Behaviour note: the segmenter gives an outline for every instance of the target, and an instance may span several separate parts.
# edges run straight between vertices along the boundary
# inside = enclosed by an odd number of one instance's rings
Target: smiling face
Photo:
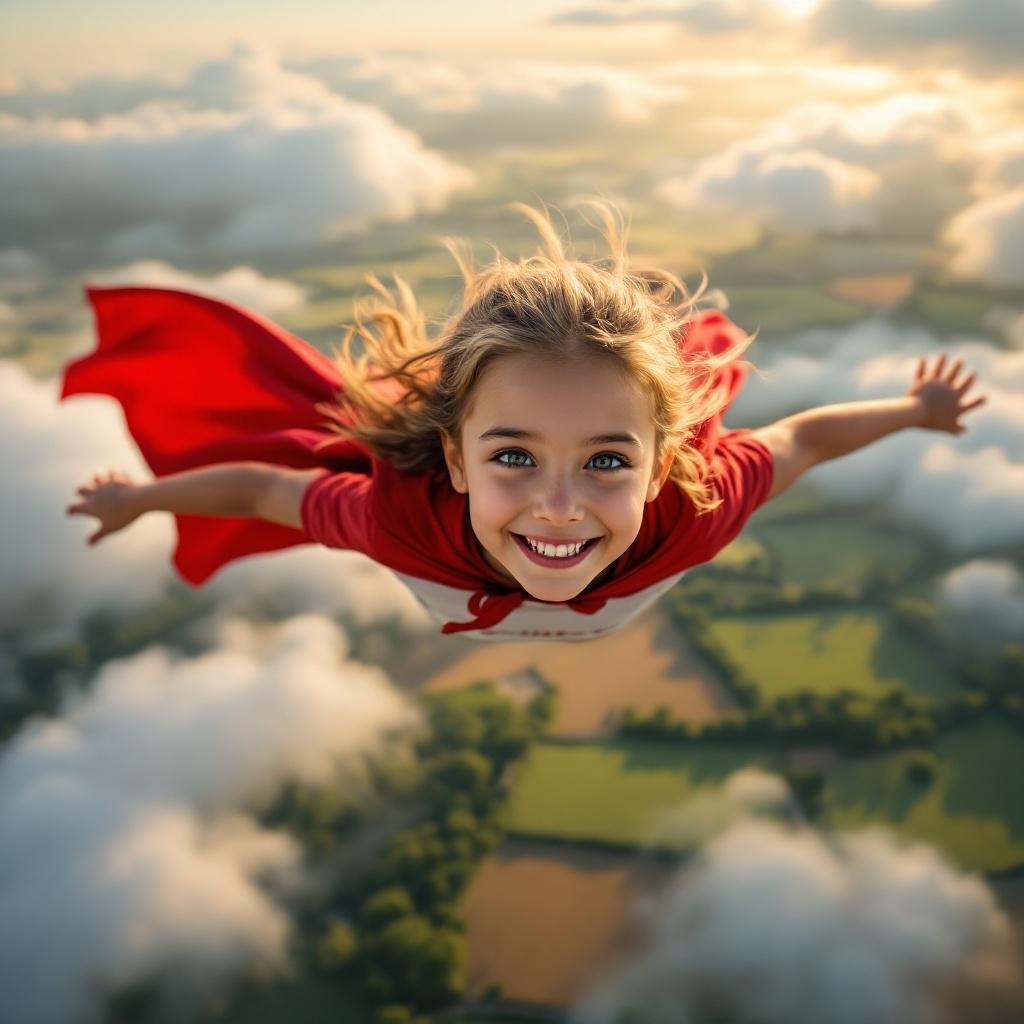
[[[668,456],[655,468],[655,432],[649,396],[617,366],[599,357],[557,363],[520,354],[499,357],[487,366],[476,385],[457,445],[449,436],[441,439],[453,487],[468,495],[471,525],[491,567],[541,601],[566,601],[580,593],[630,546],[639,532],[645,503],[654,500],[667,478],[671,462]],[[525,538],[555,546],[536,552]],[[588,541],[577,555],[571,545]]]

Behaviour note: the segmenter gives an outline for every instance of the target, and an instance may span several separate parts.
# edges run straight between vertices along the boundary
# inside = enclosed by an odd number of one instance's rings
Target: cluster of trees
[[[723,586],[721,582],[709,576],[703,576],[681,582],[671,593],[671,600],[677,601],[685,611],[690,609],[717,614],[732,614],[800,609],[809,607],[844,606],[861,602],[863,598],[863,588],[853,585],[826,584],[806,585],[791,581],[780,583],[764,580],[747,580],[740,586]]]
[[[838,607],[886,601],[900,580],[900,572],[880,565],[865,573],[859,581],[845,584],[825,582],[812,584],[803,584],[793,581],[783,581],[775,574],[769,579],[763,573],[742,577],[742,585],[727,586],[711,572],[689,574],[671,593],[671,598],[684,612],[695,610],[718,614],[796,610],[809,608]],[[735,574],[728,574],[727,579],[736,579]]]
[[[630,706],[623,710],[618,727],[620,735],[671,740],[776,740],[790,744],[828,744],[849,753],[863,754],[907,746],[929,746],[943,727],[975,719],[988,710],[991,702],[984,693],[963,692],[942,703],[901,690],[891,690],[880,700],[870,700],[853,690],[844,689],[832,694],[822,695],[806,692],[780,698],[770,705],[729,712],[716,721],[699,726],[675,718],[667,707],[661,705],[645,717]]]
[[[965,684],[973,690],[980,699],[984,698],[994,710],[998,710],[1018,726],[1024,729],[1024,642],[1006,645],[996,658],[986,662],[970,662],[961,667],[961,676]]]
[[[98,611],[85,616],[79,630],[79,637],[60,641],[47,647],[25,648],[15,653],[11,660],[12,673],[23,685],[21,696],[6,698],[0,708],[0,743],[16,732],[25,718],[35,714],[56,714],[64,691],[81,685],[107,661],[132,654],[153,643],[162,642],[188,652],[196,645],[189,635],[194,622],[209,611],[214,601],[209,595],[199,595],[184,589],[168,591],[166,596],[130,618],[119,618],[111,612]]]
[[[376,1007],[376,1024],[420,1024],[423,1014],[461,999],[465,965],[465,923],[456,906],[481,857],[500,841],[499,811],[507,792],[510,768],[550,721],[554,712],[555,691],[546,690],[523,708],[501,697],[489,682],[467,690],[427,697],[430,731],[416,746],[423,767],[417,794],[425,819],[389,837],[370,875],[369,892],[350,919],[333,918],[317,947],[317,961],[323,970],[352,972],[362,979],[367,995]]]

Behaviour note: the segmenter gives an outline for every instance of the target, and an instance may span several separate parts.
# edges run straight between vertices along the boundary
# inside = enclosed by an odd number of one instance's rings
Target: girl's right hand
[[[136,485],[127,475],[110,470],[105,474],[95,474],[90,483],[77,488],[78,500],[66,509],[67,515],[86,514],[94,516],[99,520],[100,528],[88,540],[89,545],[93,545],[103,538],[128,526],[141,514],[135,499]]]

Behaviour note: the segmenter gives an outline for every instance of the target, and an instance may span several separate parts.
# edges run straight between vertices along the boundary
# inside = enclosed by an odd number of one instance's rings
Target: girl
[[[749,364],[738,358],[752,341],[718,311],[693,312],[707,279],[692,299],[668,271],[631,269],[614,210],[596,201],[611,251],[609,266],[568,259],[547,213],[513,203],[536,224],[547,251],[513,264],[500,256],[480,273],[445,239],[466,281],[462,304],[431,343],[410,289],[396,275],[399,303],[371,276],[371,285],[386,298],[349,328],[334,363],[296,337],[233,305],[190,293],[158,288],[86,288],[97,317],[98,349],[66,367],[62,395],[102,392],[122,403],[130,431],[157,480],[141,485],[114,471],[94,476],[66,511],[99,519],[92,545],[152,510],[175,513],[179,539],[173,563],[196,586],[233,558],[308,542],[360,551],[393,570],[442,624],[442,631],[484,639],[582,640],[604,635],[637,615],[693,566],[707,561],[736,537],[751,514],[813,466],[910,426],[961,434],[960,417],[985,401],[964,399],[975,378],[941,356],[930,370],[923,357],[905,397],[816,408],[757,430],[722,430],[721,417],[744,382]],[[366,354],[351,353],[358,333]]]

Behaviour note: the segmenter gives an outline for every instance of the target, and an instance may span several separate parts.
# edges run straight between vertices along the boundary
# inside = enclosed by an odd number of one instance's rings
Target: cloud
[[[935,221],[951,214],[967,200],[974,137],[980,133],[975,118],[961,103],[923,94],[903,94],[853,109],[822,101],[803,104],[764,125],[759,131],[696,163],[692,170],[663,178],[655,187],[656,196],[674,207],[705,207],[752,212],[768,224],[808,231],[878,230],[884,223],[887,236],[933,235]],[[928,179],[930,188],[923,195],[919,182]]]
[[[689,2],[599,5],[582,7],[557,14],[550,19],[550,24],[576,26],[620,26],[630,24],[669,23],[701,35],[718,36],[723,35],[773,32],[785,28],[792,19],[785,14],[784,5],[766,0],[687,0]]]
[[[0,295],[15,296],[31,292],[37,289],[41,283],[44,267],[40,259],[25,249],[13,248],[0,249]]]
[[[124,427],[121,408],[109,398],[79,395],[61,404],[57,380],[36,380],[14,362],[0,360],[0,389],[5,397],[6,442],[0,449],[0,473],[5,481],[5,500],[0,505],[0,530],[7,539],[0,551],[0,572],[6,584],[0,591],[0,624],[25,642],[43,643],[75,634],[84,617],[100,609],[119,618],[162,598],[177,578],[170,563],[176,537],[171,515],[151,513],[92,548],[84,543],[95,529],[95,519],[65,515],[77,487],[101,470],[118,469],[140,482],[153,478]],[[212,595],[223,610],[240,614],[273,609],[279,615],[315,610],[341,617],[359,627],[390,620],[411,631],[425,628],[428,616],[410,592],[388,571],[359,554],[311,545],[233,563],[206,584],[203,592]]]
[[[126,113],[147,102],[173,99],[180,92],[181,84],[150,76],[124,76],[102,74],[57,86],[15,80],[0,89],[0,111],[26,119],[44,118],[95,120],[105,115]]]
[[[658,196],[677,206],[697,206],[705,202],[746,208],[760,214],[770,222],[800,229],[844,231],[877,227],[873,211],[875,197],[881,186],[881,177],[865,169],[854,167],[812,151],[781,153],[756,153],[745,147],[738,147],[717,159],[707,160],[690,179],[674,179],[662,184],[657,191]]]
[[[638,1024],[695,1024],[712,1018],[782,1024],[803,1021],[830,1024],[870,1021],[874,1024],[930,1024],[939,1020],[942,987],[966,981],[1011,991],[1020,981],[1011,946],[1010,924],[979,877],[961,875],[933,850],[923,845],[901,847],[887,832],[872,830],[826,839],[808,830],[791,831],[769,822],[747,820],[718,835],[653,900],[637,908],[649,936],[648,948],[586,993],[569,1014],[573,1024],[611,1024],[626,1015]]]
[[[112,401],[88,396],[60,406],[56,381],[35,379],[14,362],[0,360],[0,389],[5,397],[6,442],[0,449],[0,473],[5,481],[5,499],[0,508],[0,528],[5,539],[0,552],[0,572],[6,584],[0,590],[0,619],[7,627],[36,625],[41,638],[100,606],[122,614],[159,598],[171,576],[166,562],[173,545],[173,527],[168,517],[146,515],[113,542],[85,548],[85,521],[69,519],[64,512],[76,488],[97,472],[116,467],[137,479],[146,479],[149,473],[123,427],[119,408]]]
[[[1024,576],[1011,562],[987,559],[975,559],[960,566],[948,573],[939,581],[938,592],[940,607],[955,624],[961,642],[980,652],[990,654],[1007,643],[1020,642],[1024,634]]]
[[[1024,186],[1009,192],[980,201],[956,213],[942,229],[941,240],[954,250],[948,262],[948,270],[956,278],[979,281],[999,287],[1012,287],[1024,285]]]
[[[214,276],[205,276],[186,271],[160,260],[138,260],[121,266],[87,271],[80,276],[89,284],[151,286],[168,287],[206,294],[266,315],[300,308],[307,301],[309,290],[287,280],[271,278],[248,266],[237,266]]]
[[[377,108],[337,95],[312,78],[283,70],[269,50],[239,45],[222,61],[204,65],[176,98],[150,101],[123,113],[102,116],[96,120],[0,115],[0,233],[17,245],[42,249],[59,243],[64,257],[95,258],[96,248],[112,259],[140,256],[180,259],[197,251],[234,259],[246,253],[295,249],[364,232],[375,222],[405,220],[423,211],[436,212],[475,181],[471,173],[431,149]]]
[[[353,627],[366,628],[378,623],[392,622],[411,633],[437,632],[436,623],[410,590],[387,569],[358,553],[308,546],[293,550],[239,561],[225,568],[205,585],[210,595],[216,599],[219,615],[289,614],[301,611],[315,611],[342,618]]]
[[[966,340],[943,346],[922,329],[901,330],[878,317],[841,331],[826,329],[803,332],[775,359],[750,354],[766,374],[765,381],[752,374],[727,417],[729,425],[758,425],[817,406],[864,399],[892,398],[905,394],[913,378],[918,357],[925,354],[931,366],[940,351],[963,359],[966,367],[977,372],[977,382],[967,396],[987,395],[987,403],[965,416],[966,433],[958,437],[917,429],[899,432],[853,453],[815,466],[804,479],[837,503],[879,506],[928,531],[939,541],[960,552],[983,552],[1021,541],[1024,530],[1024,351],[1003,351],[983,342]]]
[[[201,1000],[248,968],[284,969],[291,926],[285,905],[308,884],[301,850],[289,835],[265,828],[252,817],[291,779],[315,785],[342,780],[358,798],[369,786],[364,760],[420,729],[421,715],[373,668],[347,661],[345,636],[320,616],[301,616],[269,629],[236,622],[225,627],[216,650],[180,660],[159,646],[102,668],[90,693],[67,702],[57,718],[31,720],[0,752],[0,979],[6,1013],[21,1024],[100,1021],[106,994],[154,978],[178,1006]]]
[[[721,785],[699,792],[679,805],[659,814],[645,838],[644,845],[678,850],[696,848],[714,836],[751,817],[760,816],[785,820],[793,815],[794,807],[788,786],[780,776],[748,767],[732,773]]]
[[[921,64],[933,67],[940,58],[966,65],[976,76],[1020,72],[1020,40],[1024,35],[1024,7],[1016,0],[987,0],[982,4],[969,0],[933,0],[921,3],[896,3],[884,0],[823,0],[806,24],[808,39],[816,43],[832,43],[850,56],[874,60],[885,58],[904,65]]]
[[[555,144],[590,137],[595,133],[650,124],[663,107],[684,101],[690,93],[686,85],[628,69],[589,64],[567,64],[536,60],[512,60],[455,64],[418,56],[368,54],[355,58],[329,58],[309,62],[302,67],[340,93],[384,108],[400,122],[413,126],[436,146],[464,149],[521,144]]]

